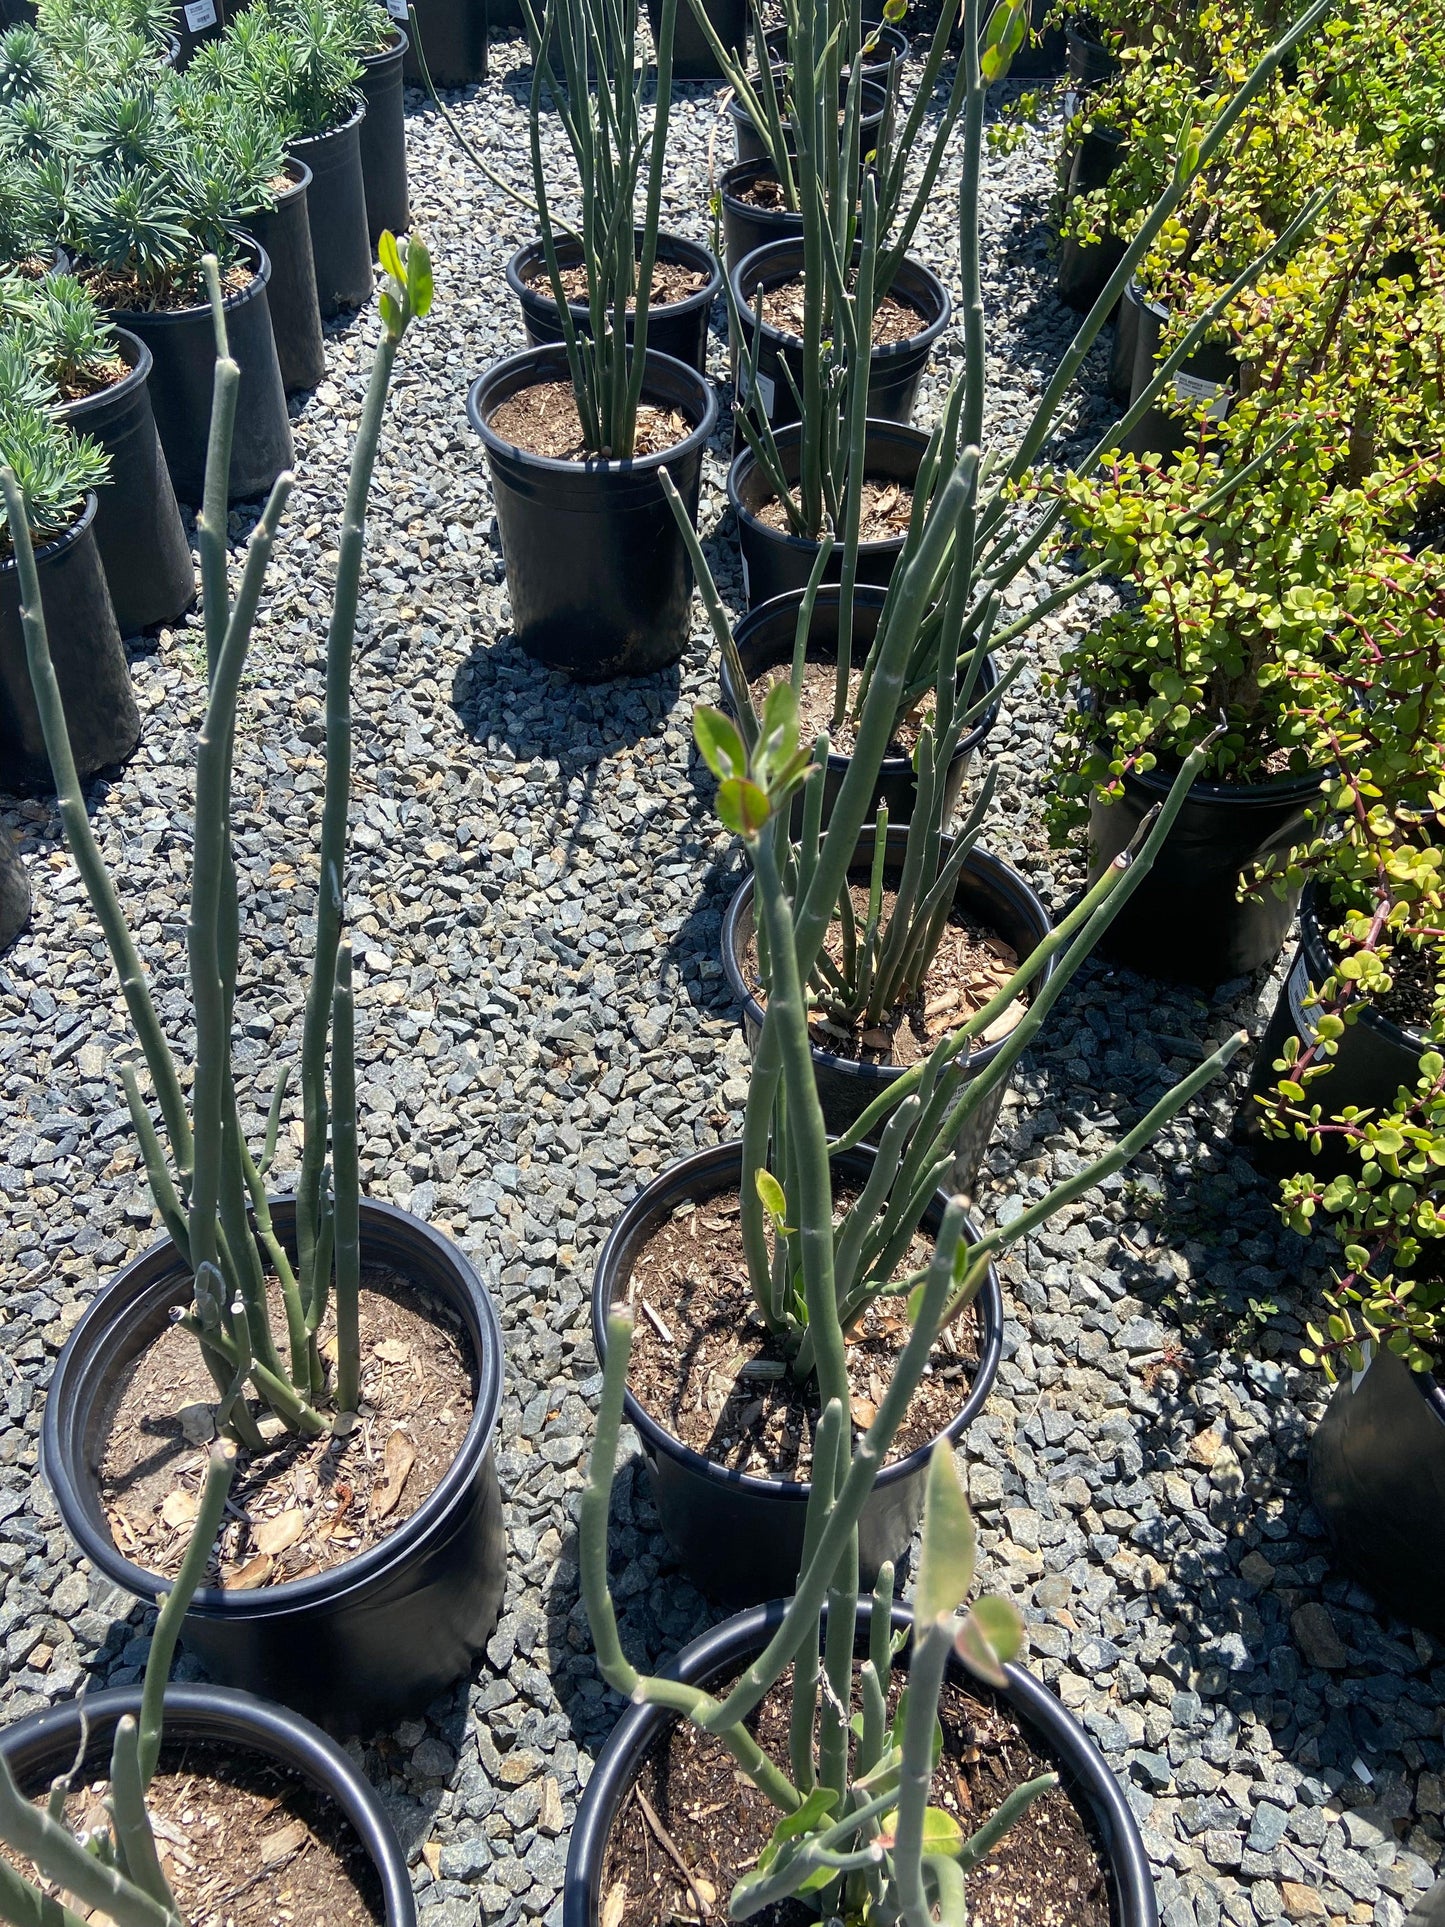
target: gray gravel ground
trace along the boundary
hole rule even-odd
[[[718,961],[719,917],[740,871],[690,747],[690,708],[717,688],[701,626],[681,670],[624,687],[576,688],[532,665],[512,643],[488,484],[464,411],[465,381],[522,339],[501,269],[532,223],[484,186],[415,98],[409,128],[415,215],[437,257],[438,309],[404,353],[373,502],[358,675],[353,918],[360,946],[364,1183],[453,1233],[496,1293],[506,1335],[508,1389],[499,1454],[512,1550],[505,1611],[476,1684],[366,1750],[412,1853],[427,1927],[554,1917],[577,1793],[619,1708],[597,1679],[576,1591],[572,1522],[598,1383],[585,1303],[599,1240],[641,1180],[736,1127],[745,1058]],[[990,1584],[1013,1593],[1031,1623],[1033,1664],[1080,1715],[1128,1786],[1155,1866],[1166,1927],[1324,1919],[1396,1927],[1441,1858],[1443,1656],[1331,1572],[1305,1486],[1305,1449],[1322,1394],[1294,1359],[1316,1272],[1227,1135],[1242,1081],[1236,1076],[1138,1162],[1008,1260],[1006,1364],[967,1450]],[[98,1279],[151,1238],[152,1218],[114,1067],[128,1039],[110,967],[49,807],[6,806],[37,888],[35,924],[0,966],[0,1259],[0,1675],[8,1718],[72,1693],[84,1677],[136,1678],[149,1617],[78,1564],[35,1469],[40,1409],[51,1361]],[[327,381],[297,419],[298,483],[258,635],[239,750],[237,846],[250,940],[239,1016],[259,1114],[275,1060],[296,1052],[320,785],[321,654],[343,473],[374,329],[366,319],[329,340]],[[1229,985],[1213,999],[1090,967],[1017,1085],[990,1156],[985,1209],[1007,1215],[1113,1140],[1169,1083],[1239,1022],[1259,1032],[1278,980]],[[203,656],[194,621],[134,657],[145,742],[128,770],[95,793],[95,820],[176,1033],[181,1036],[191,757]],[[995,430],[1015,428],[1070,331],[1051,293],[1046,213],[1058,119],[1048,115],[1022,150],[989,162],[984,213]],[[990,839],[1057,904],[1077,877],[1075,859],[1047,851],[1039,805],[1058,701],[1028,672],[989,743],[1003,773]],[[710,1618],[669,1560],[635,1461],[618,1481],[614,1570],[630,1651],[659,1661]],[[520,42],[498,41],[493,81],[456,98],[459,114],[502,171],[523,185],[526,62]],[[696,84],[678,90],[664,221],[702,238],[716,95]],[[723,429],[708,464],[701,516],[724,589],[738,587],[723,499]],[[935,195],[920,250],[957,284],[952,190]],[[922,412],[935,407],[957,343],[937,357]]]

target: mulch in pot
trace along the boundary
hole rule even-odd
[[[816,1380],[801,1382],[786,1369],[786,1350],[764,1325],[751,1297],[741,1237],[740,1201],[736,1191],[723,1190],[680,1206],[670,1220],[652,1231],[634,1262],[627,1292],[635,1323],[628,1383],[638,1401],[673,1437],[717,1463],[756,1477],[807,1480],[819,1405]],[[944,1331],[893,1444],[888,1462],[900,1459],[942,1434],[965,1404],[979,1361],[979,1320],[971,1305]],[[875,1302],[847,1346],[854,1421],[860,1428],[869,1425],[910,1332],[904,1296]],[[921,1233],[913,1241],[898,1275],[906,1276],[928,1265],[933,1242]],[[839,1216],[859,1187],[835,1182],[834,1197]]]
[[[586,448],[571,382],[556,381],[533,384],[508,397],[489,415],[488,424],[494,433],[531,454],[554,460],[578,462],[600,458],[599,452]],[[687,439],[693,427],[679,411],[643,403],[637,408],[634,456],[661,454]]]
[[[658,260],[654,264],[649,301],[650,309],[679,303],[700,292],[707,284],[708,276],[684,263]],[[585,261],[561,268],[560,276],[569,304],[586,306],[590,300],[588,271]],[[551,279],[544,262],[530,276],[528,285],[540,294],[550,296],[553,292]],[[629,297],[627,307],[629,313],[635,311],[635,297]]]
[[[209,298],[204,279],[198,270],[192,279],[169,286],[158,297],[132,274],[91,268],[82,263],[77,271],[99,307],[114,312],[184,312],[208,306]],[[255,271],[243,261],[237,261],[221,272],[220,281],[223,298],[238,295],[248,288],[256,277]]]
[[[146,1800],[162,1865],[183,1918],[194,1927],[364,1927],[385,1919],[381,1891],[372,1862],[340,1810],[300,1775],[279,1764],[217,1744],[190,1742],[164,1746]],[[109,1829],[109,1817],[102,1803],[109,1789],[108,1779],[80,1782],[66,1804],[67,1820],[74,1830]],[[0,1849],[13,1864],[33,1874],[22,1856]]]
[[[665,1731],[649,1752],[633,1793],[626,1799],[608,1842],[601,1883],[601,1927],[664,1927],[704,1919],[723,1924],[733,1884],[753,1867],[780,1815],[739,1769],[721,1741],[680,1720]],[[966,1878],[969,1927],[1109,1927],[1111,1912],[1101,1853],[1079,1812],[1060,1787],[1039,1799],[997,1847]],[[985,1822],[1017,1786],[1057,1766],[1041,1754],[1006,1708],[949,1679],[939,1702],[944,1744],[930,1799],[955,1816],[966,1834]],[[792,1696],[790,1675],[783,1676],[746,1723],[770,1758],[787,1761]],[[817,1927],[817,1911],[795,1898],[754,1914],[755,1927]],[[902,1682],[895,1671],[889,1698],[895,1708]],[[688,1868],[689,1883],[668,1845]]]
[[[118,384],[132,372],[130,365],[118,355],[96,360],[83,369],[78,369],[72,378],[57,380],[55,386],[63,402],[82,400]]]
[[[906,1068],[927,1058],[942,1038],[961,1027],[1008,983],[1021,963],[1017,953],[995,929],[957,909],[945,928],[922,992],[888,1012],[878,1026],[845,1026],[816,1011],[809,1023],[813,1044],[834,1056],[869,1064]],[[996,1019],[979,1039],[980,1045],[995,1043],[1016,1027],[1030,998],[1028,991]],[[743,965],[753,995],[765,1005],[755,934],[748,943]],[[854,879],[849,887],[860,935],[868,916],[868,884]],[[841,968],[843,951],[840,922],[834,917],[824,942],[827,953]],[[885,928],[897,899],[895,890],[883,888],[881,928]]]
[[[909,484],[893,480],[873,480],[865,477],[860,490],[859,540],[863,542],[883,541],[907,536],[912,511],[913,491]],[[789,534],[794,533],[784,507],[777,495],[771,495],[754,511],[757,520],[770,528]]]
[[[763,319],[766,324],[797,339],[803,339],[805,304],[805,282],[803,274],[799,274],[763,292]],[[876,349],[909,340],[920,333],[926,324],[920,310],[890,292],[879,302],[873,319],[872,342]]]
[[[360,1317],[362,1344],[360,1421],[347,1436],[305,1441],[281,1432],[281,1442],[261,1456],[239,1452],[226,1520],[206,1583],[241,1590],[272,1586],[334,1568],[385,1539],[417,1511],[445,1476],[465,1437],[473,1412],[475,1369],[465,1331],[450,1313],[388,1268],[363,1268]],[[99,1473],[100,1492],[116,1547],[148,1571],[172,1577],[178,1572],[204,1481],[216,1391],[193,1334],[173,1325],[141,1353],[118,1382],[106,1418]],[[264,1430],[277,1425],[252,1401]],[[333,1359],[323,1327],[322,1358]],[[278,1349],[287,1357],[284,1330],[278,1330]]]

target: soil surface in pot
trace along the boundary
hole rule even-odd
[[[585,444],[571,383],[552,381],[530,385],[502,401],[488,418],[492,432],[521,449],[544,458],[579,462],[606,457],[608,451],[590,451]],[[678,409],[663,409],[644,403],[638,406],[634,454],[638,456],[658,455],[681,444],[692,431],[692,426]]]
[[[889,1013],[885,1022],[875,1027],[847,1026],[816,1014],[810,1020],[810,1034],[816,1047],[833,1055],[865,1063],[905,1068],[928,1057],[941,1038],[964,1024],[1005,986],[1019,966],[1018,954],[994,929],[957,911],[946,926],[922,992]],[[1028,991],[989,1025],[979,1042],[990,1045],[1015,1029],[1030,998]],[[765,1004],[755,936],[749,942],[744,958],[745,975],[754,996]],[[868,913],[867,883],[854,881],[849,885],[858,930],[865,929]],[[841,923],[835,918],[830,924],[824,948],[835,963],[843,967]],[[885,929],[896,902],[896,891],[883,889],[881,927]]]
[[[835,733],[832,727],[836,680],[836,658],[821,655],[816,659],[806,658],[798,707],[801,742],[811,742],[827,731],[832,752],[849,756],[855,747],[856,733],[851,713],[862,682],[862,665],[850,669],[848,691],[849,712]],[[910,756],[916,747],[923,722],[933,715],[931,702],[926,709],[920,707],[901,719],[888,745],[888,756]],[[791,679],[791,662],[772,665],[748,684],[756,706],[761,708],[771,686]],[[858,645],[855,632],[854,657],[861,658],[866,652]]]
[[[684,1204],[646,1240],[632,1267],[627,1296],[636,1316],[628,1385],[639,1402],[673,1437],[719,1464],[759,1477],[806,1479],[810,1474],[813,1433],[818,1419],[816,1382],[801,1383],[781,1366],[787,1354],[762,1323],[749,1289],[737,1191],[724,1190]],[[944,1333],[895,1439],[889,1462],[906,1456],[940,1435],[964,1405],[979,1362],[979,1316],[970,1306]],[[910,1329],[902,1296],[872,1305],[847,1346],[853,1421],[862,1429],[870,1424]],[[902,1277],[925,1267],[932,1254],[932,1240],[920,1233],[914,1239],[897,1274]],[[858,1186],[834,1185],[838,1213],[858,1196]]]
[[[653,308],[680,303],[705,288],[710,277],[684,263],[656,261],[652,278],[649,304]],[[586,263],[561,268],[561,281],[569,302],[585,306],[589,299],[589,279]],[[528,285],[540,295],[551,296],[551,281],[544,262],[529,278]],[[635,298],[629,297],[627,308],[630,313],[635,309]]]
[[[97,359],[56,376],[55,385],[63,401],[69,402],[87,398],[121,382],[132,371],[122,357],[115,355]]]
[[[804,275],[800,274],[765,291],[763,297],[763,319],[769,326],[801,340],[804,333],[805,292]],[[891,346],[911,339],[923,331],[924,322],[921,311],[890,292],[879,304],[873,320],[872,341],[875,347]]]
[[[163,1868],[184,1919],[193,1927],[369,1927],[384,1919],[384,1904],[374,1866],[344,1816],[321,1792],[283,1766],[226,1746],[190,1741],[165,1746],[146,1800]],[[108,1778],[80,1784],[67,1802],[66,1821],[77,1831],[110,1828],[104,1801]],[[6,1859],[32,1874],[23,1858],[3,1849]]]
[[[603,1868],[601,1918],[608,1927],[659,1927],[699,1918],[698,1896],[713,1920],[724,1920],[728,1896],[739,1877],[752,1869],[779,1816],[743,1774],[720,1741],[679,1720],[653,1746],[610,1834]],[[966,1878],[969,1927],[1109,1927],[1110,1909],[1102,1855],[1080,1813],[1060,1787],[1043,1796]],[[1040,1754],[1007,1709],[949,1679],[938,1708],[945,1741],[929,1800],[954,1815],[966,1834],[985,1822],[1013,1789],[1057,1765]],[[787,1762],[792,1689],[786,1674],[746,1723],[770,1758]],[[790,1900],[753,1915],[757,1927],[816,1927],[817,1913],[800,1900]],[[664,1833],[691,1874],[697,1897],[661,1839]],[[894,1671],[889,1699],[894,1708],[902,1682]]]
[[[859,540],[865,542],[879,542],[906,536],[912,511],[913,491],[909,484],[893,480],[873,480],[865,477],[860,492]],[[783,534],[794,533],[782,502],[776,495],[770,495],[752,514],[766,526]]]
[[[240,1590],[275,1585],[336,1567],[389,1536],[424,1503],[452,1464],[472,1418],[475,1378],[469,1343],[459,1321],[388,1269],[364,1269],[360,1315],[362,1356],[360,1423],[345,1437],[303,1441],[281,1433],[282,1443],[261,1456],[239,1453],[226,1524],[206,1583]],[[129,1367],[104,1414],[99,1489],[114,1541],[120,1552],[148,1570],[172,1577],[178,1571],[204,1480],[215,1390],[194,1336],[177,1326],[167,1328]],[[335,1359],[323,1335],[322,1358]],[[286,1357],[284,1331],[278,1331],[278,1347]]]
[[[158,294],[145,286],[132,274],[81,266],[78,272],[98,306],[107,310],[131,312],[181,312],[208,306],[208,297],[203,279],[198,268],[194,276],[167,287]],[[242,261],[237,261],[223,271],[220,278],[223,298],[239,294],[249,287],[255,278],[255,272]]]
[[[1403,1028],[1419,1031],[1427,1030],[1433,1019],[1439,987],[1439,954],[1434,948],[1421,949],[1401,941],[1391,950],[1387,965],[1392,984],[1388,992],[1370,996],[1369,1005],[1391,1022]],[[1331,902],[1323,907],[1322,921],[1327,933],[1343,925],[1350,912]],[[1345,953],[1327,941],[1327,947],[1336,960]]]

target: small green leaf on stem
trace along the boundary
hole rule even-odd
[[[1024,1623],[1015,1608],[1007,1601],[996,1596],[986,1596],[975,1603],[955,1637],[955,1651],[970,1671],[998,1689],[1007,1685],[1002,1667],[1022,1650],[1025,1636]]]
[[[704,705],[697,708],[694,715],[694,736],[700,752],[712,773],[721,781],[742,776],[747,768],[747,755],[739,732],[729,717],[719,710]]]
[[[976,1534],[950,1444],[941,1440],[934,1448],[928,1469],[919,1573],[914,1605],[916,1624],[950,1619],[968,1592],[975,1570]]]

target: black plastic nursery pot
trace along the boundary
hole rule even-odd
[[[248,1755],[289,1770],[326,1798],[343,1816],[370,1861],[380,1887],[385,1927],[416,1927],[416,1907],[406,1857],[381,1800],[362,1771],[333,1740],[309,1722],[249,1694],[207,1685],[170,1685],[165,1692],[162,1761],[171,1746],[210,1744],[241,1760]],[[123,1717],[139,1718],[142,1693],[138,1685],[97,1691],[31,1715],[0,1733],[0,1752],[23,1793],[33,1797],[43,1793],[56,1778],[70,1772],[84,1744],[83,1764],[92,1770],[107,1770],[115,1728]]]
[[[1089,313],[1127,251],[1125,242],[1108,232],[1095,241],[1081,242],[1071,237],[1064,240],[1060,250],[1057,287],[1060,300],[1078,313]],[[1128,145],[1124,136],[1109,128],[1093,127],[1086,131],[1069,159],[1066,187],[1066,201],[1104,186]]]
[[[875,12],[863,14],[861,24],[865,40],[871,38],[874,44],[864,49],[861,62],[863,77],[887,88],[891,77],[895,86],[903,64],[909,57],[912,45],[909,35],[900,27],[884,20]],[[771,65],[785,67],[788,59],[788,29],[784,26],[770,29],[764,36]],[[846,80],[851,72],[851,63],[842,70]]]
[[[8,948],[28,924],[32,910],[32,894],[28,873],[15,846],[7,835],[0,834],[0,955]]]
[[[1068,70],[1068,54],[1066,36],[1063,28],[1044,25],[1053,0],[1032,0],[1030,11],[1030,33],[1010,64],[1008,79],[1030,79],[1057,76]]]
[[[711,386],[692,368],[648,349],[642,393],[647,403],[676,409],[695,426],[673,449],[632,459],[571,462],[535,455],[504,440],[490,425],[491,413],[511,396],[534,383],[569,380],[565,347],[555,345],[529,349],[495,364],[471,385],[467,414],[485,447],[492,479],[515,636],[527,653],[581,681],[651,674],[676,663],[686,648],[693,577],[686,549],[657,477],[664,467],[696,521],[703,450],[716,422],[717,402]]]
[[[1222,418],[1232,403],[1239,374],[1239,361],[1233,350],[1223,342],[1205,341],[1180,367],[1171,381],[1176,399],[1195,406],[1207,402],[1211,417]],[[1133,309],[1134,356],[1128,401],[1133,404],[1153,380],[1160,357],[1159,342],[1170,317],[1167,305],[1152,300],[1131,280],[1120,303],[1121,317],[1126,307]],[[1192,424],[1156,405],[1147,410],[1123,444],[1128,452],[1168,456],[1179,452],[1189,439]]]
[[[682,300],[648,307],[647,348],[706,373],[709,318],[714,301],[722,286],[722,272],[710,250],[682,236],[659,233],[657,240],[658,262],[679,265],[705,277],[703,286]],[[563,340],[560,317],[547,274],[544,248],[540,238],[519,249],[506,264],[507,283],[520,302],[528,344],[533,347]],[[556,253],[564,271],[582,260],[582,245],[579,239],[558,237]],[[584,303],[568,302],[569,311],[576,331],[590,337],[590,314]],[[626,340],[634,341],[634,315],[626,316]]]
[[[184,1641],[218,1680],[275,1699],[340,1736],[370,1733],[418,1712],[472,1666],[494,1627],[506,1578],[503,1516],[493,1448],[503,1384],[502,1342],[494,1307],[474,1269],[449,1240],[393,1205],[362,1201],[362,1265],[387,1265],[459,1318],[471,1344],[475,1373],[474,1413],[456,1458],[430,1496],[390,1537],[328,1572],[250,1591],[202,1587],[184,1622]],[[97,1571],[138,1598],[152,1599],[169,1584],[121,1555],[111,1536],[96,1477],[109,1409],[121,1376],[191,1295],[190,1274],[167,1237],[133,1260],[92,1300],[60,1355],[45,1406],[41,1462],[69,1533]],[[271,1207],[282,1244],[294,1251],[295,1200],[279,1199]]]
[[[264,249],[245,235],[240,240],[242,262],[253,274],[246,286],[223,298],[231,356],[241,367],[227,496],[232,501],[261,498],[293,460],[293,444],[268,302],[271,263]],[[216,354],[210,306],[199,304],[182,309],[113,311],[111,318],[143,340],[153,356],[149,390],[156,426],[179,501],[195,507],[202,502]]]
[[[125,760],[140,741],[140,718],[94,532],[98,498],[91,493],[73,526],[35,552],[50,651],[61,696],[72,753],[82,780]],[[0,561],[0,793],[37,794],[53,792],[54,782],[30,680],[20,613],[20,592],[14,557]]]
[[[759,182],[777,183],[777,174],[770,160],[752,160],[732,162],[721,174],[720,187],[725,271],[730,275],[747,255],[775,241],[798,237],[803,233],[801,211],[757,206],[745,196]]]
[[[320,135],[290,142],[288,151],[309,166],[312,176],[306,197],[319,309],[323,319],[361,307],[369,298],[373,287],[372,254],[361,153],[361,129],[368,110],[363,98],[347,122]]]
[[[116,351],[130,371],[116,384],[60,406],[56,413],[74,432],[91,436],[110,455],[110,477],[96,492],[95,536],[120,633],[127,636],[179,618],[196,598],[196,581],[192,555],[158,436],[148,388],[153,359],[144,342],[127,330],[117,330]]]
[[[462,87],[487,78],[489,15],[500,24],[509,8],[500,0],[450,0],[417,0],[416,11],[422,50],[431,79],[437,87]],[[415,47],[410,44],[403,59],[404,80],[420,85],[423,79]]]
[[[1379,1349],[1358,1381],[1342,1378],[1310,1443],[1310,1496],[1329,1534],[1336,1557],[1389,1611],[1438,1640],[1445,1640],[1445,1392],[1431,1374],[1411,1372],[1393,1352]]]
[[[799,590],[752,607],[732,633],[744,671],[750,682],[777,665],[792,663],[798,616],[806,591]],[[870,813],[873,818],[880,803],[887,806],[890,825],[908,825],[916,805],[917,781],[910,756],[901,753],[884,757]],[[809,627],[807,660],[832,665],[837,663],[842,591],[835,585],[823,585],[816,596]],[[998,717],[999,705],[995,700],[961,737],[950,762],[944,788],[943,822],[951,821],[969,766]],[[860,667],[875,636],[886,597],[883,587],[864,585],[854,589],[851,661]],[[826,827],[851,759],[847,755],[830,751],[824,777],[822,820]],[[747,692],[737,689],[726,659],[719,670],[724,703],[735,717],[741,713]],[[991,655],[983,663],[975,699],[985,697],[997,683],[997,671]],[[794,824],[801,826],[802,796],[794,804]]]
[[[967,858],[954,898],[956,907],[992,928],[1024,961],[1053,929],[1046,909],[1022,877],[1003,861],[977,848]],[[862,1063],[813,1045],[811,1054],[819,1100],[830,1136],[843,1134],[904,1071],[898,1066]],[[743,1006],[744,1031],[751,1052],[756,1052],[765,1015],[745,960],[755,927],[753,884],[749,876],[734,895],[724,919],[721,955],[729,984]],[[975,1181],[1010,1083],[1006,1078],[968,1118],[955,1148],[951,1181],[955,1189],[967,1191]],[[908,840],[906,828],[889,824],[884,867],[885,882],[898,880]],[[867,884],[876,837],[871,827],[863,832],[849,876],[852,882]],[[1006,1039],[972,1050],[964,1067],[971,1081],[994,1063]],[[1053,973],[1052,959],[1037,982],[1040,988]],[[944,856],[952,844],[944,838]]]
[[[646,1412],[628,1388],[624,1396],[625,1418],[639,1433],[664,1536],[689,1577],[706,1595],[734,1608],[782,1596],[791,1591],[800,1568],[809,1485],[805,1482],[756,1477],[719,1464],[676,1440]],[[599,1359],[605,1361],[608,1317],[613,1306],[627,1298],[632,1267],[648,1236],[666,1222],[681,1204],[740,1187],[741,1147],[736,1142],[694,1152],[668,1167],[638,1194],[614,1225],[597,1263],[592,1292],[593,1331]],[[883,1562],[902,1560],[921,1516],[927,1466],[933,1442],[882,1468],[859,1522],[860,1574],[870,1588]],[[1001,1358],[1003,1311],[997,1273],[992,1266],[976,1301],[980,1327],[979,1367],[961,1409],[941,1436],[956,1446],[985,1403]],[[865,1181],[875,1154],[866,1146],[833,1159],[834,1173]],[[939,1191],[922,1218],[922,1230],[935,1235],[950,1199]],[[965,1237],[978,1237],[971,1223]]]
[[[887,89],[885,85],[865,77],[862,81],[859,117],[859,169],[875,148],[887,106]],[[734,128],[735,158],[739,160],[767,158],[769,149],[745,105],[735,98],[729,102],[727,111]],[[782,126],[786,153],[796,158],[796,138],[790,120],[785,118]],[[775,88],[781,89],[785,69],[775,65],[769,70]],[[839,107],[842,112],[844,101],[840,93]]]
[[[358,87],[366,108],[360,129],[359,146],[369,238],[373,246],[385,230],[399,236],[409,228],[409,199],[405,128],[403,64],[409,45],[407,33],[395,25],[390,46],[360,58],[363,71]]]
[[[902,341],[870,349],[867,415],[874,420],[908,423],[933,345],[951,320],[951,299],[945,286],[921,261],[906,255],[892,284],[892,294],[918,314],[918,330]],[[752,307],[759,287],[766,293],[801,276],[804,263],[804,244],[800,236],[772,242],[744,257],[730,275],[743,338],[733,343],[734,365],[741,378],[749,361],[758,324]],[[782,364],[786,363],[801,394],[806,351],[802,340],[763,321],[757,359],[757,382],[768,420],[776,427],[798,420],[799,409]]]
[[[310,167],[293,155],[285,163],[290,186],[278,196],[277,207],[248,216],[248,229],[271,262],[268,302],[283,388],[289,393],[314,388],[325,376],[325,359],[308,209],[308,193],[312,178]]]
[[[1305,1046],[1314,1040],[1318,1012],[1308,999],[1331,976],[1334,965],[1326,933],[1344,919],[1321,911],[1314,883],[1307,885],[1300,906],[1300,943],[1254,1059],[1246,1101],[1239,1118],[1239,1135],[1249,1144],[1258,1162],[1273,1172],[1311,1171],[1328,1178],[1346,1170],[1354,1160],[1341,1139],[1326,1134],[1317,1154],[1302,1140],[1267,1138],[1261,1129],[1259,1098],[1269,1096],[1279,1074],[1273,1068],[1290,1036],[1299,1037]],[[1428,1046],[1423,1034],[1399,1025],[1366,1002],[1341,1034],[1325,1075],[1310,1085],[1311,1102],[1319,1100],[1328,1116],[1353,1106],[1379,1113],[1391,1108],[1401,1086],[1413,1089],[1419,1078],[1419,1059]]]
[[[1120,60],[1107,46],[1086,18],[1076,15],[1065,27],[1066,67],[1071,90],[1078,95],[1085,95],[1117,75],[1120,70]]]
[[[1137,1823],[1121,1787],[1093,1741],[1047,1688],[1023,1667],[1005,1665],[1006,1689],[997,1694],[950,1658],[951,1677],[966,1685],[971,1695],[1000,1700],[1059,1772],[1063,1790],[1083,1819],[1100,1852],[1108,1890],[1112,1927],[1158,1927],[1158,1912],[1149,1863]],[[562,1927],[599,1927],[603,1904],[602,1877],[609,1838],[651,1752],[678,1722],[680,1715],[662,1707],[640,1704],[626,1710],[601,1751],[580,1803],[569,1846],[563,1898]],[[762,1653],[782,1620],[786,1605],[777,1602],[740,1614],[707,1631],[678,1654],[668,1671],[691,1686],[721,1690]],[[855,1652],[865,1654],[872,1601],[859,1601]],[[895,1631],[906,1632],[912,1625],[910,1609],[895,1605],[890,1620]]]
[[[1131,402],[1134,390],[1134,370],[1139,330],[1140,297],[1132,279],[1126,286],[1115,313],[1115,331],[1111,349],[1108,379],[1110,397],[1126,409]]]
[[[774,497],[769,474],[746,447],[734,459],[727,477],[728,499],[737,517],[746,598],[750,609],[807,586],[819,545],[817,540],[797,536],[764,522],[760,511]],[[864,450],[865,478],[878,482],[898,481],[913,486],[930,438],[919,430],[893,422],[869,420],[866,427]],[[858,544],[857,582],[886,587],[907,539],[901,534]],[[801,468],[801,429],[795,424],[777,430],[774,441],[785,478],[795,483]],[[835,548],[824,578],[836,582],[841,576],[842,550]]]
[[[673,50],[673,76],[680,80],[720,79],[724,76],[710,45],[695,17],[688,0],[683,0],[676,10]],[[734,52],[741,52],[747,47],[749,28],[747,0],[705,0],[704,12],[723,45]],[[662,10],[660,0],[647,0],[648,18],[655,45],[661,28]]]
[[[1113,921],[1100,944],[1100,953],[1143,974],[1210,987],[1271,964],[1284,942],[1299,898],[1296,892],[1280,898],[1269,888],[1240,902],[1238,893],[1245,871],[1265,856],[1287,848],[1296,840],[1321,787],[1318,773],[1254,783],[1194,783],[1152,868]],[[1089,830],[1091,882],[1128,845],[1149,809],[1165,800],[1172,782],[1169,771],[1126,775],[1121,799],[1091,802]]]
[[[224,0],[183,0],[174,23],[172,65],[179,71],[184,70],[198,47],[223,34],[229,12],[235,12],[236,8],[228,9]]]

